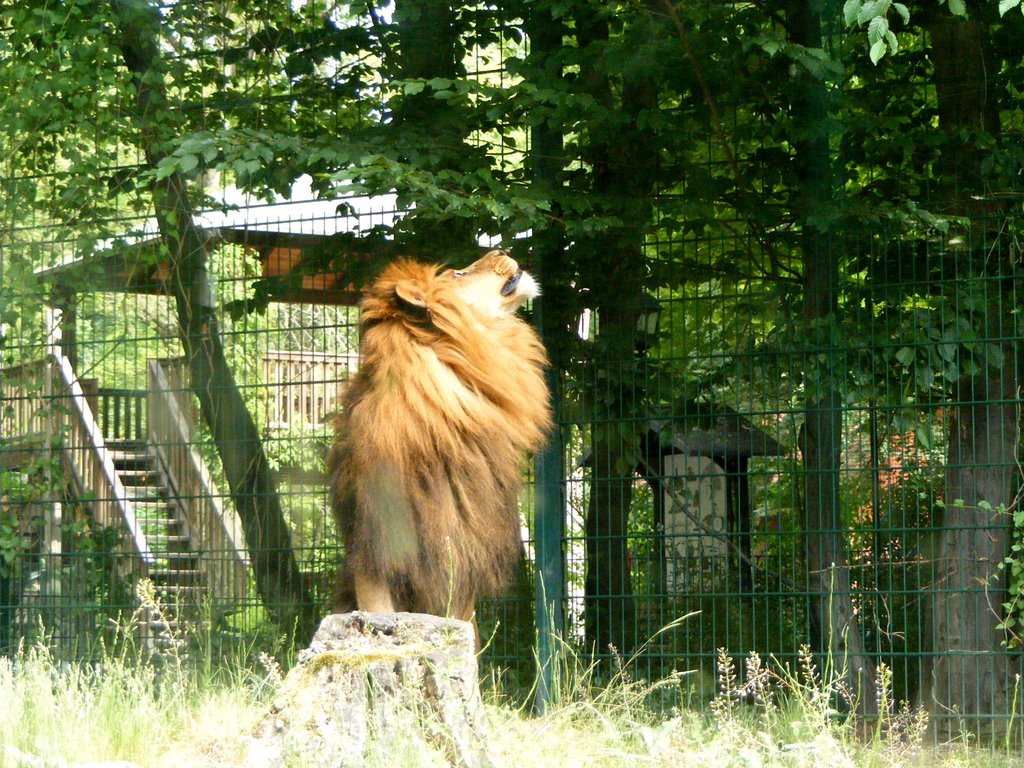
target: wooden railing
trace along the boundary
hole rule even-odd
[[[63,432],[64,455],[68,466],[79,488],[85,497],[83,501],[91,506],[94,517],[101,525],[123,527],[128,535],[120,537],[122,551],[127,557],[119,558],[120,566],[141,578],[148,576],[149,568],[154,560],[121,481],[115,470],[113,459],[87,401],[85,392],[76,377],[69,360],[64,355],[56,354],[51,357],[50,397],[54,407],[49,409],[56,428]]]
[[[126,440],[140,442],[146,440],[146,397],[145,392],[134,390],[101,388],[96,390],[90,399],[94,404],[94,412],[102,433],[109,440]]]
[[[188,408],[187,390],[182,388],[180,377],[177,384],[172,386],[162,361],[150,360],[147,414],[149,446],[155,451],[160,469],[167,481],[170,493],[179,501],[189,532],[192,550],[196,553],[213,594],[219,598],[240,599],[245,596],[249,565],[240,524],[234,512],[223,505],[220,494],[204,462],[194,447]]]
[[[356,372],[359,362],[358,354],[340,354],[276,351],[267,353],[264,357],[264,381],[272,392],[268,408],[267,426],[271,429],[284,429],[301,421],[314,426],[322,424],[327,414],[336,409],[339,395],[339,384]]]

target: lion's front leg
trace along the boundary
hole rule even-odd
[[[389,587],[386,581],[380,578],[362,573],[355,573],[354,580],[357,608],[362,611],[377,613],[395,613],[394,601]]]

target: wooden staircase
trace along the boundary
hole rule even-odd
[[[148,572],[155,591],[156,608],[143,606],[148,637],[155,651],[165,651],[199,625],[203,614],[202,601],[207,589],[206,580],[190,535],[181,501],[170,494],[166,480],[157,469],[155,456],[141,440],[108,440],[107,445],[112,455],[115,470],[121,480],[126,496],[134,510],[137,523],[153,557]]]
[[[60,434],[64,474],[69,488],[89,511],[91,524],[119,532],[113,554],[118,577],[144,592],[135,602],[142,618],[137,629],[144,646],[159,655],[169,647],[181,655],[181,642],[214,613],[215,606],[237,605],[250,594],[250,565],[240,521],[224,499],[196,447],[181,361],[149,360],[147,390],[107,390],[79,380],[68,358],[55,349],[45,359],[0,371],[0,392],[6,408],[0,423],[0,438],[34,446],[48,445]],[[51,571],[58,574],[63,550],[59,514],[45,523],[59,534],[48,537],[48,556],[56,562]]]

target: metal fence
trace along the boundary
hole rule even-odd
[[[925,245],[956,268],[943,277],[914,284],[919,296],[943,293],[990,313],[990,335],[959,327],[955,315],[938,325],[887,327],[884,312],[868,313],[876,329],[846,328],[821,368],[836,390],[840,454],[835,474],[842,528],[820,531],[806,528],[805,412],[798,402],[804,374],[822,364],[823,350],[793,338],[774,338],[761,314],[795,300],[765,284],[716,281],[665,293],[650,308],[659,328],[628,360],[615,361],[631,388],[618,413],[586,413],[577,421],[566,407],[553,440],[562,461],[558,543],[565,581],[548,587],[560,597],[562,635],[571,646],[653,678],[685,669],[685,692],[699,701],[713,695],[718,649],[741,658],[753,652],[792,666],[805,644],[829,650],[810,607],[817,595],[807,571],[808,538],[819,533],[835,538],[848,555],[848,597],[868,656],[892,671],[893,696],[902,701],[924,702],[933,664],[937,611],[966,609],[942,601],[948,590],[975,592],[993,640],[984,654],[989,663],[1020,667],[1014,596],[1017,547],[1015,452],[998,456],[987,446],[999,429],[1017,446],[1017,310],[1020,300],[1012,238],[1002,238],[1008,220],[974,222],[970,252],[990,254],[977,273],[939,242]],[[42,634],[68,651],[82,652],[139,607],[134,581],[144,576],[159,584],[158,597],[188,612],[187,631],[217,634],[221,642],[276,632],[251,578],[249,557],[218,464],[179,361],[150,357],[159,326],[147,320],[167,312],[165,295],[99,293],[80,299],[91,311],[70,313],[78,326],[63,333],[78,346],[23,347],[24,365],[4,370],[4,505],[18,525],[9,535],[0,628],[6,648]],[[350,307],[277,305],[266,319],[229,324],[229,353],[266,442],[303,576],[323,611],[339,550],[327,509],[322,460],[329,437],[322,420],[357,358],[356,312]],[[486,662],[533,676],[537,607],[528,573],[515,592],[480,607]],[[938,375],[959,386],[955,397],[878,402],[859,397],[866,379],[884,383]],[[611,423],[635,436],[636,452],[613,466],[616,500],[595,500],[596,446]],[[951,494],[949,486],[961,473],[1001,472],[1006,486],[1000,498]],[[893,283],[849,285],[864,306],[881,307],[892,299]],[[946,350],[955,333],[968,334],[987,371],[968,370],[969,358]],[[965,585],[952,583],[951,557],[988,561]],[[1001,549],[957,550],[966,535],[1000,541]],[[580,340],[594,340],[598,317],[580,317]],[[534,495],[523,498],[524,527],[534,528]],[[583,386],[568,373],[561,377],[564,399]],[[737,350],[738,328],[764,330]],[[526,537],[528,559],[536,559],[538,542]],[[142,389],[136,371],[146,364],[150,371]],[[224,274],[224,290],[233,290],[237,277]],[[159,340],[160,351],[177,343],[170,335]],[[963,516],[964,506],[989,512]]]

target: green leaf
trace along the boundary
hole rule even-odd
[[[862,5],[859,10],[857,16],[857,24],[860,26],[866,24],[877,16],[876,10],[878,3],[876,2],[867,2]]]
[[[915,359],[915,350],[908,346],[904,346],[897,351],[895,355],[896,360],[905,366],[909,366]]]
[[[884,40],[879,40],[872,44],[869,52],[869,56],[873,64],[877,64],[885,55],[887,48],[886,44]]]
[[[887,19],[881,16],[877,16],[870,21],[868,28],[868,39],[873,44],[882,41],[889,29],[889,25]]]
[[[168,157],[161,160],[156,167],[155,180],[162,180],[174,174],[177,170],[177,164],[173,158]]]
[[[198,157],[193,154],[188,154],[180,157],[178,163],[178,170],[182,173],[187,173],[195,169],[198,165]]]
[[[844,21],[847,26],[853,26],[856,21],[857,21],[858,13],[863,3],[863,0],[847,0],[843,8]]]
[[[902,3],[894,3],[893,7],[900,16],[904,24],[905,25],[909,25],[911,16],[908,7]]]
[[[949,0],[948,4],[951,12],[956,16],[967,17],[967,9],[965,0]]]
[[[1000,0],[998,6],[1000,17],[1010,10],[1020,5],[1021,0]]]

